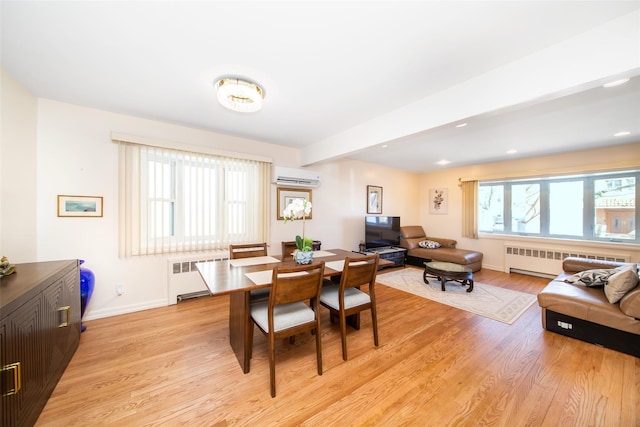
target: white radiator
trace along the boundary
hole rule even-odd
[[[567,247],[541,246],[518,243],[505,243],[505,272],[515,272],[527,274],[539,275],[552,278],[562,271],[562,262],[565,257],[581,257],[591,259],[624,262],[629,262],[631,254],[616,253],[606,250],[588,249],[576,247]]]
[[[209,294],[205,284],[195,266],[196,262],[211,261],[218,261],[228,259],[228,250],[218,252],[194,255],[182,257],[175,257],[168,260],[168,304],[172,305],[184,299],[192,298]]]

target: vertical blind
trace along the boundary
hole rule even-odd
[[[119,256],[129,256],[226,249],[230,243],[268,241],[269,179],[270,166],[268,162],[197,153],[124,142],[119,142]]]

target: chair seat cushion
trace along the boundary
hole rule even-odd
[[[349,309],[358,306],[370,303],[371,301],[369,294],[363,292],[356,288],[347,288],[345,290],[344,297],[345,309]],[[335,285],[323,287],[320,299],[320,302],[336,310],[339,310],[339,301],[338,297],[339,291],[339,286]]]
[[[274,328],[276,332],[300,325],[315,321],[315,312],[303,302],[294,302],[296,303],[278,305],[274,307]],[[269,332],[268,315],[268,301],[256,303],[251,305],[251,316],[259,327],[266,332]]]

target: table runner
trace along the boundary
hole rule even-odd
[[[252,257],[236,259],[231,259],[229,262],[231,266],[235,267],[244,266],[248,266],[273,263],[278,263],[281,261],[271,256],[261,256],[257,257]]]

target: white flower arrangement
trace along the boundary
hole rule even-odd
[[[313,239],[305,238],[305,219],[311,212],[312,206],[311,202],[305,199],[299,198],[290,202],[288,206],[284,209],[283,214],[284,222],[291,221],[298,219],[302,219],[302,236],[298,235],[296,237],[296,246],[298,250],[307,252],[312,250],[311,244],[312,246]]]

